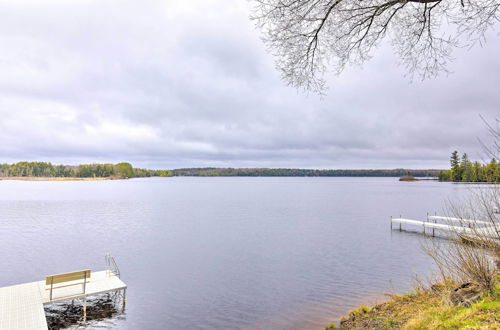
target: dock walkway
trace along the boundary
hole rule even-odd
[[[391,229],[393,228],[393,224],[399,224],[399,230],[402,230],[402,224],[406,224],[422,228],[424,233],[426,233],[426,229],[432,229],[432,234],[434,237],[434,230],[438,230],[455,233],[467,238],[475,238],[478,236],[494,239],[498,237],[497,229],[500,228],[500,222],[498,224],[491,222],[469,219],[463,219],[439,216],[428,216],[427,221],[423,221],[403,218],[391,218]],[[445,224],[436,222],[440,220],[446,222]]]
[[[0,288],[0,330],[47,330],[48,328],[43,306],[54,303],[68,300],[85,298],[89,296],[116,291],[126,290],[126,285],[121,279],[112,272],[108,271],[93,272],[86,284],[85,293],[82,293],[80,285],[69,285],[58,288],[54,292],[52,300],[50,298],[50,291],[47,287],[45,281],[39,281],[16,285]]]

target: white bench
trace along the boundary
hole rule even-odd
[[[71,286],[78,285],[82,285],[82,293],[85,294],[86,286],[87,282],[91,275],[91,270],[83,270],[74,272],[52,275],[45,277],[46,290],[50,290],[50,302],[53,298],[53,291],[56,289]]]

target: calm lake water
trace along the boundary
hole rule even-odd
[[[4,286],[43,279],[45,275],[83,269],[104,270],[104,254],[110,252],[118,262],[124,282],[128,285],[126,314],[95,325],[117,329],[320,329],[358,304],[380,301],[384,292],[403,292],[411,288],[413,275],[429,276],[433,264],[420,248],[422,235],[390,230],[389,216],[394,215],[422,219],[430,212],[442,213],[447,199],[454,199],[467,193],[467,186],[433,181],[415,182],[398,182],[396,178],[203,178],[176,177],[137,179],[118,181],[46,182],[0,181],[0,286]]]

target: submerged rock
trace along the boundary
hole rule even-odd
[[[63,329],[80,324],[83,320],[83,305],[81,301],[74,300],[74,302],[60,303],[45,307],[46,318],[49,330],[53,330]],[[118,313],[114,300],[109,295],[103,295],[95,298],[91,300],[87,300],[87,314],[86,321],[99,320],[109,318]]]

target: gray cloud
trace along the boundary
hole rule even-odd
[[[455,51],[455,61],[449,66],[453,73],[433,80],[408,82],[389,46],[385,45],[376,51],[374,58],[362,67],[350,67],[341,77],[331,77],[330,90],[324,98],[304,94],[285,86],[273,66],[273,59],[266,51],[250,19],[248,2],[204,0],[194,3],[185,1],[71,1],[17,1],[0,1],[0,162],[39,159],[67,163],[129,160],[136,166],[157,167],[226,166],[312,167],[331,168],[408,167],[422,168],[447,166],[449,154],[455,147],[478,159],[481,152],[477,137],[485,137],[485,128],[478,115],[491,119],[500,115],[500,64],[496,58],[500,51],[499,39],[493,31],[488,37],[488,43],[482,48]]]

